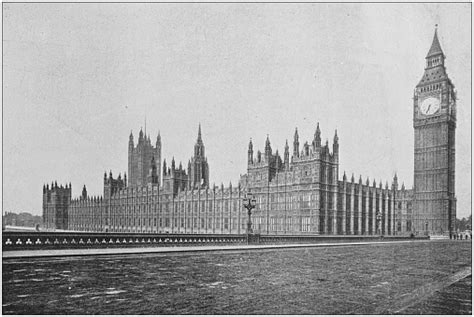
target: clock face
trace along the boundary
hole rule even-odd
[[[420,109],[422,114],[426,115],[430,115],[434,114],[439,110],[440,106],[440,101],[438,98],[434,97],[428,97],[422,101]]]

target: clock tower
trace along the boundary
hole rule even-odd
[[[446,73],[445,56],[440,45],[436,29],[431,47],[426,57],[426,64],[423,76],[415,89],[413,118],[414,128],[414,198],[413,221],[412,230],[421,235],[443,235],[447,236],[453,231],[456,216],[455,179],[455,139],[456,117],[456,92],[453,84]]]

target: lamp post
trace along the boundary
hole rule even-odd
[[[377,231],[378,235],[381,235],[381,231],[380,224],[382,217],[381,213],[378,210],[376,214],[377,226]]]
[[[247,209],[248,215],[247,230],[247,234],[249,235],[253,233],[252,231],[251,214],[252,208],[253,210],[256,206],[256,201],[253,195],[249,192],[248,194],[247,192],[247,197],[243,199],[243,206]]]

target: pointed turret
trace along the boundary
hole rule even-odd
[[[398,179],[397,174],[396,172],[393,179],[392,188],[394,190],[398,190]]]
[[[427,59],[434,56],[439,55],[443,55],[444,57],[444,54],[441,48],[441,46],[438,38],[437,29],[437,24],[435,30],[435,31],[432,43],[430,48],[426,57]]]
[[[174,157],[172,157],[171,168],[174,172],[175,169],[175,161]]]
[[[347,180],[346,174],[344,170],[343,177],[343,182],[346,182]]]
[[[157,149],[160,145],[161,147],[161,138],[160,131],[159,131],[157,136],[156,145]]]
[[[285,169],[288,170],[289,168],[289,151],[288,140],[286,140],[284,154],[284,161]]]
[[[82,197],[82,199],[86,199],[87,197],[87,192],[86,185],[84,185],[82,191],[81,199]]]
[[[319,125],[319,121],[317,124],[316,131],[315,131],[313,144],[315,148],[321,147],[321,133]]]
[[[293,145],[293,156],[296,157],[294,158],[299,157],[299,137],[297,128],[295,128],[294,140]]]
[[[253,145],[251,137],[250,139],[248,149],[248,165],[254,164],[253,163]]]
[[[197,157],[203,158],[205,155],[205,149],[202,138],[201,131],[201,126],[199,122],[198,133],[198,135],[196,143],[194,147],[194,155],[197,159]]]
[[[268,158],[272,155],[272,151],[269,138],[269,136],[267,133],[267,138],[265,144],[265,155],[268,161]]]
[[[140,144],[142,143],[144,139],[143,130],[141,129],[140,128],[139,137],[138,143]]]
[[[202,143],[201,129],[201,125],[199,122],[198,131],[198,136],[197,141],[198,143]]]
[[[338,144],[339,139],[337,134],[337,130],[336,128],[334,137],[333,142],[333,154],[337,157],[338,157],[339,147],[339,142]]]
[[[164,159],[163,162],[163,175],[164,177],[167,173],[167,168],[166,159]]]

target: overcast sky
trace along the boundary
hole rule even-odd
[[[90,195],[103,195],[103,172],[111,170],[116,175],[127,170],[128,137],[132,129],[136,138],[146,119],[146,129],[153,141],[161,130],[164,157],[169,162],[172,156],[186,164],[192,153],[200,121],[210,169],[210,183],[237,184],[240,175],[246,172],[248,142],[252,137],[255,150],[262,150],[268,133],[273,149],[282,153],[286,139],[292,144],[294,129],[298,127],[300,142],[311,141],[318,121],[322,131],[323,143],[327,137],[331,143],[336,128],[340,139],[340,180],[343,172],[366,178],[391,182],[394,173],[411,189],[413,182],[413,148],[414,134],[412,122],[413,90],[423,74],[425,59],[433,38],[435,24],[439,24],[438,34],[445,54],[448,74],[458,90],[456,145],[456,186],[458,218],[471,214],[471,50],[471,4],[21,4],[3,3],[3,211],[42,213],[42,184],[56,180],[60,183],[72,182],[74,196],[78,196],[85,183]]]

